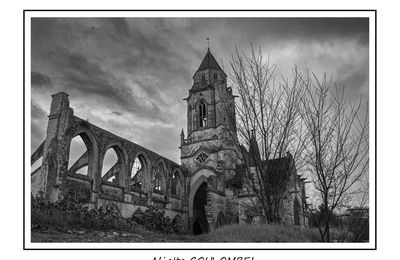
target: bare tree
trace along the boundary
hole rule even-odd
[[[310,141],[305,153],[308,172],[315,191],[315,203],[322,205],[323,219],[316,220],[313,211],[308,211],[317,223],[322,241],[330,241],[330,224],[334,211],[348,204],[354,194],[359,192],[355,184],[361,181],[368,171],[369,158],[368,135],[368,113],[361,118],[362,98],[355,103],[348,100],[345,96],[344,87],[339,87],[332,83],[332,79],[328,80],[325,75],[322,80],[318,80],[316,76],[303,78],[298,73],[297,77],[306,93],[302,98],[302,106],[301,113]]]
[[[237,52],[230,63],[232,70],[231,81],[233,88],[239,97],[235,100],[236,110],[237,127],[238,140],[237,145],[240,156],[243,160],[242,179],[250,197],[255,198],[254,205],[259,211],[261,218],[269,222],[282,222],[282,202],[290,180],[303,165],[302,155],[305,148],[307,140],[301,118],[300,105],[304,94],[300,82],[295,76],[293,82],[281,77],[281,84],[275,85],[275,75],[276,65],[271,65],[269,55],[265,60],[260,47],[256,52],[252,46],[250,55]],[[281,165],[273,169],[269,164],[273,159],[289,158],[289,161],[285,160],[280,161]],[[293,75],[297,75],[296,68]]]

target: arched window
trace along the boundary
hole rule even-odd
[[[87,153],[88,153],[86,145],[80,135],[76,135],[71,141],[69,156],[68,167],[68,172],[70,173],[84,175],[88,175],[88,157]]]
[[[135,161],[134,161],[132,169],[131,174],[130,186],[138,189],[142,189],[143,184],[142,181],[143,176],[142,175],[143,171],[143,167],[139,157],[136,157]]]
[[[172,173],[171,180],[171,194],[173,195],[177,195],[177,186],[176,188],[177,182],[177,177],[175,173],[176,172]]]
[[[189,103],[188,110],[188,120],[187,118],[188,126],[188,132],[191,132],[192,128],[192,108],[190,104]]]
[[[177,173],[176,171],[172,173],[170,177],[171,183],[171,194],[173,195],[180,196],[181,190],[180,181],[179,183],[178,171]]]
[[[200,119],[199,126],[202,127],[206,127],[207,125],[207,107],[204,101],[202,100],[201,99],[199,106],[199,121]]]
[[[202,84],[205,84],[206,80],[205,79],[205,75],[202,75]]]
[[[103,161],[102,173],[101,174],[102,180],[106,181],[111,182],[117,183],[119,175],[120,167],[119,167],[121,163],[119,158],[116,152],[115,147],[110,147],[106,152]]]
[[[155,170],[153,173],[153,182],[154,186],[153,190],[156,192],[163,192],[164,190],[163,176],[164,172],[163,167],[160,163],[159,165]]]

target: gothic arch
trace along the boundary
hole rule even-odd
[[[192,182],[194,176],[196,175],[192,175],[192,179],[190,183],[189,202],[189,216],[192,217],[193,217],[193,203],[195,195],[200,186],[204,183],[206,183],[208,186],[208,177],[211,175],[215,175],[215,173],[211,171],[205,169],[203,169],[202,168],[203,172],[199,171],[198,170],[196,174],[199,175],[195,180],[196,181]]]
[[[201,101],[202,102],[203,101],[207,107],[209,105],[206,99],[204,98],[200,98],[196,101],[195,105],[196,109],[197,109]]]
[[[130,187],[135,184],[140,182],[142,184],[141,185],[140,189],[146,192],[150,190],[149,184],[151,180],[151,165],[150,160],[147,154],[143,151],[138,151],[134,156],[131,164],[129,170],[128,178],[127,182],[129,186]],[[141,166],[141,168],[140,172],[136,173],[136,176],[132,176],[133,167],[136,160],[137,158],[140,162]]]
[[[178,168],[175,168],[171,173],[169,177],[170,185],[170,189],[171,195],[179,196],[183,194],[184,192],[184,186],[183,182],[184,178],[182,171]]]
[[[119,176],[118,181],[119,186],[124,187],[127,179],[127,175],[130,175],[127,173],[128,165],[128,155],[125,149],[121,143],[119,142],[109,142],[102,151],[102,153],[100,161],[100,165],[98,174],[100,179],[102,178],[101,173],[102,175],[102,168],[104,163],[104,159],[106,154],[109,149],[113,149],[118,157],[118,161],[120,164]]]
[[[189,199],[191,203],[190,210],[190,216],[193,221],[192,228],[194,234],[196,235],[209,232],[209,224],[207,220],[206,213],[208,183],[203,179],[199,181],[199,185],[196,185],[196,188],[192,191],[193,197]]]
[[[209,118],[208,113],[208,103],[203,97],[196,102],[196,109],[198,117],[198,122],[196,122],[197,127],[200,128],[206,128],[208,125]]]
[[[69,155],[72,139],[79,135],[85,145],[88,155],[88,172],[87,176],[90,178],[94,179],[96,178],[95,174],[98,167],[99,149],[97,140],[95,136],[89,129],[85,128],[79,128],[79,129],[73,132],[71,132],[67,138],[68,146],[68,155]]]
[[[213,175],[217,178],[218,174],[215,169],[209,166],[205,165],[201,166],[203,167],[200,167],[193,172],[190,179],[190,187],[193,187],[197,181],[197,179],[203,176],[204,176],[206,180],[209,176]]]
[[[168,169],[164,160],[160,158],[152,168],[152,173],[151,177],[152,189],[153,192],[157,192],[166,195],[167,187],[167,182],[166,182],[168,174]]]

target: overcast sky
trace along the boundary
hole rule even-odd
[[[289,77],[291,69],[295,63],[302,70],[309,69],[321,77],[324,71],[329,75],[333,75],[336,82],[347,87],[348,98],[356,100],[362,94],[368,100],[368,66],[369,58],[368,19],[318,18],[311,19],[297,18],[214,18],[167,18],[88,19],[80,18],[32,18],[32,77],[32,120],[31,127],[33,152],[44,139],[51,98],[51,94],[64,91],[70,95],[70,102],[76,116],[85,119],[98,126],[150,149],[179,163],[180,152],[178,148],[180,143],[179,135],[182,128],[186,131],[186,104],[182,99],[186,97],[192,84],[192,76],[200,64],[207,50],[206,38],[210,37],[210,50],[229,76],[229,63],[236,44],[238,49],[247,52],[251,42],[256,46],[261,45],[265,53],[270,53],[272,62],[278,65],[278,73]]]

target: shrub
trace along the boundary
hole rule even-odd
[[[130,218],[123,218],[117,209],[110,205],[106,205],[102,206],[97,209],[90,209],[76,196],[67,196],[63,199],[57,202],[52,203],[45,200],[43,195],[39,194],[36,198],[32,197],[31,218],[32,228],[45,230],[47,229],[62,230],[80,228],[102,230],[115,230],[134,231],[138,224],[144,226],[147,230],[157,231],[168,234],[175,233],[183,233],[183,225],[179,222],[172,222],[168,216],[165,216],[165,211],[151,206],[147,208],[144,212],[139,208]]]
[[[32,228],[41,229],[50,229],[61,230],[77,228],[81,228],[103,230],[125,230],[130,231],[134,228],[136,224],[128,219],[122,218],[117,210],[113,207],[109,205],[102,206],[97,209],[90,209],[77,198],[67,196],[63,199],[57,202],[47,202],[41,193],[36,198],[32,198],[31,217]]]
[[[144,212],[139,208],[132,216],[130,219],[139,224],[144,226],[147,230],[158,231],[165,233],[182,233],[183,230],[182,223],[176,222],[172,222],[168,216],[165,216],[165,211],[157,208],[153,206],[149,206]]]

